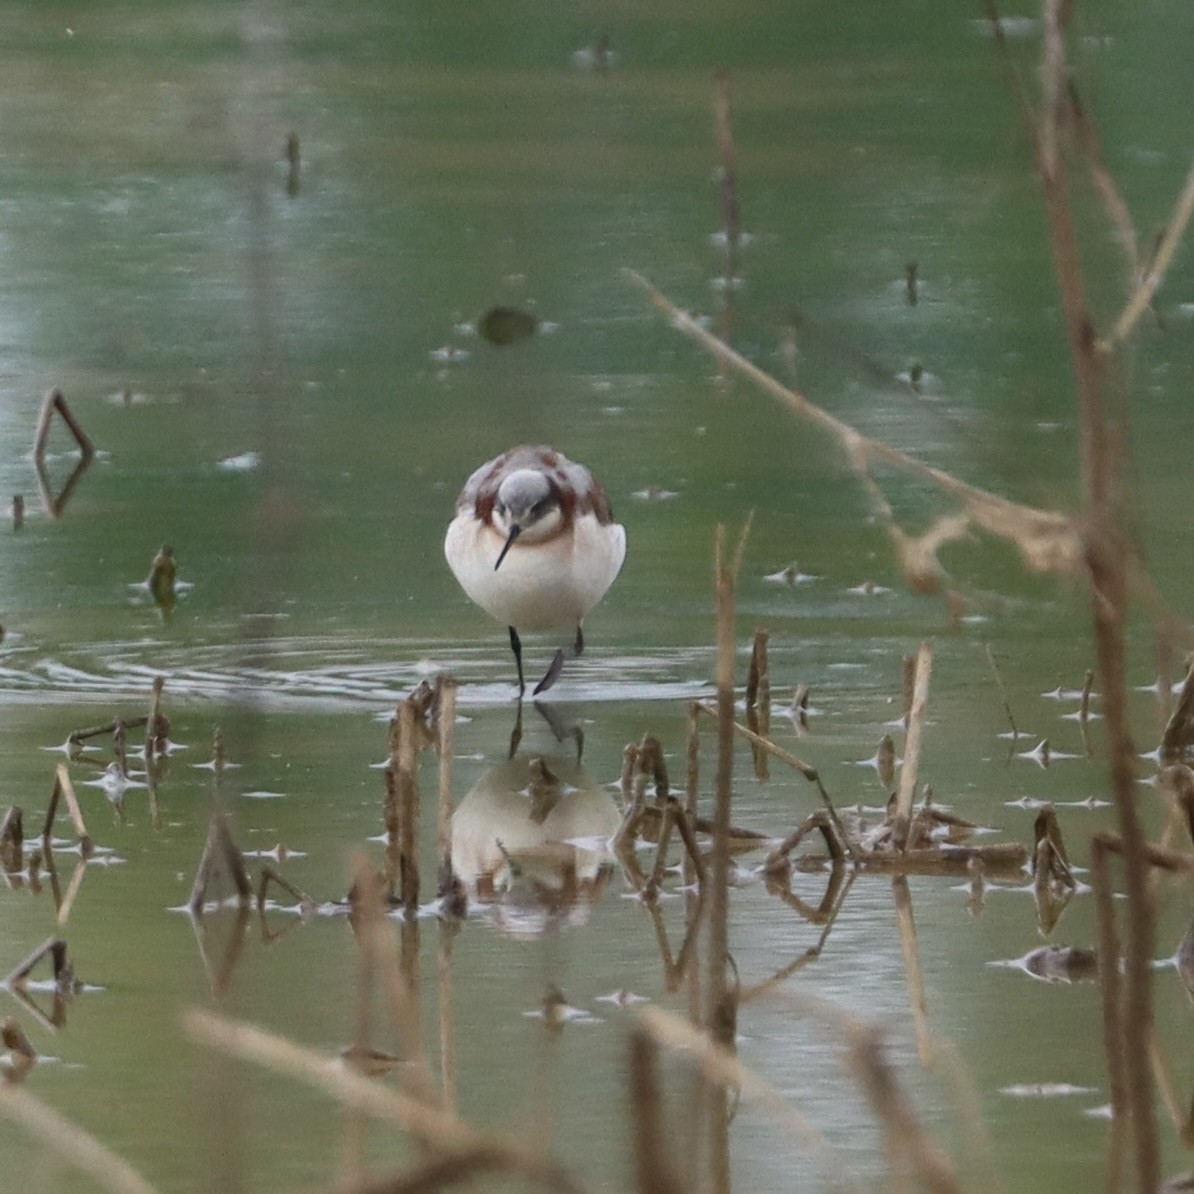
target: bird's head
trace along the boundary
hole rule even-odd
[[[515,542],[534,543],[550,538],[559,529],[564,517],[558,490],[544,473],[533,469],[518,469],[506,476],[499,486],[493,509],[493,525],[506,540],[495,564],[495,572]]]

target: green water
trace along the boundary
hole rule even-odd
[[[356,949],[344,919],[322,915],[268,945],[255,917],[227,991],[215,998],[185,903],[214,803],[230,807],[244,848],[300,850],[281,869],[320,901],[343,896],[354,855],[379,857],[385,717],[420,677],[446,668],[461,681],[455,788],[459,800],[504,761],[514,716],[507,636],[457,590],[439,546],[459,487],[476,465],[518,441],[554,443],[602,477],[630,542],[624,574],[586,624],[587,648],[555,691],[562,714],[581,720],[593,784],[617,780],[623,745],[654,732],[682,774],[686,700],[712,691],[712,533],[754,516],[739,593],[742,662],[755,625],[769,627],[777,698],[806,682],[815,708],[806,738],[777,717],[776,739],[817,766],[840,803],[880,805],[887,794],[867,760],[900,711],[901,658],[928,637],[937,647],[923,778],[959,815],[1027,841],[1035,812],[1009,802],[1106,796],[1098,722],[1087,758],[1069,700],[1040,694],[1079,687],[1092,659],[1087,602],[1077,585],[1024,575],[1009,549],[980,538],[946,548],[944,562],[970,597],[970,619],[954,627],[939,603],[903,591],[883,533],[836,446],[742,383],[721,384],[712,363],[656,315],[621,271],[639,270],[683,307],[732,325],[735,346],[845,420],[969,481],[1027,503],[1072,510],[1079,504],[1074,405],[1041,208],[1019,119],[996,54],[967,6],[707,5],[174,4],[108,4],[9,3],[0,14],[0,491],[26,497],[25,528],[0,532],[0,800],[40,819],[69,730],[143,709],[152,675],[163,673],[177,752],[157,788],[158,816],[135,787],[117,816],[84,761],[71,764],[94,837],[123,861],[87,870],[63,935],[87,984],[55,1034],[10,999],[8,1008],[46,1055],[27,1088],[92,1132],[165,1191],[313,1186],[335,1179],[343,1126],[333,1104],[284,1079],[213,1061],[182,1038],[179,1011],[209,1005],[334,1053],[352,1038]],[[512,901],[469,919],[452,944],[452,1001],[460,1111],[474,1122],[542,1139],[600,1191],[630,1185],[625,1029],[632,1015],[596,998],[625,987],[680,1012],[685,996],[668,991],[653,924],[616,869],[594,901],[554,924]],[[1107,1102],[1096,988],[1041,983],[993,963],[1048,941],[1093,944],[1093,908],[1080,893],[1044,939],[1027,892],[995,891],[977,916],[955,879],[911,881],[932,1031],[954,1043],[974,1085],[1007,1189],[1088,1189],[1100,1180],[1106,1123],[1086,1113]],[[919,1071],[889,879],[855,882],[820,959],[740,1014],[741,1056],[793,1100],[866,1181],[883,1172],[882,1142],[833,1035],[809,1019],[797,996],[815,994],[879,1024],[927,1125],[961,1150],[949,1078]],[[1149,5],[1081,10],[1074,63],[1146,245],[1188,170],[1183,15]],[[1179,254],[1132,360],[1134,527],[1162,593],[1185,615],[1194,535],[1184,479],[1191,379],[1189,254]],[[821,931],[765,891],[747,856],[732,902],[731,945],[744,985],[759,983],[814,945]],[[57,520],[45,515],[28,455],[42,392],[57,385],[100,450]],[[712,72],[730,71],[745,245],[740,289],[720,289]],[[761,1111],[740,1109],[729,1136],[738,1189],[821,1189],[821,1176]],[[776,764],[763,784],[739,754],[735,820],[779,836],[815,808],[815,792]],[[15,881],[0,896],[0,972],[57,930],[52,894]],[[1157,973],[1158,1022],[1180,1082],[1187,1080],[1188,999],[1171,970]],[[1115,311],[1122,270],[1096,204],[1081,204],[1101,313]],[[0,1121],[8,1180],[35,1189],[69,1187],[21,1130]],[[435,1071],[440,1057],[439,925],[421,921],[422,1026]],[[167,621],[136,588],[162,542],[173,544],[188,591]],[[506,349],[487,344],[469,326],[496,303],[533,310],[544,330]],[[533,1017],[549,982],[597,1017],[550,1040]],[[944,509],[919,482],[883,475],[885,492],[912,531]],[[1061,808],[1062,825],[1079,864],[1107,808]],[[1187,891],[1164,891],[1158,953],[1170,954],[1190,916]],[[1144,618],[1133,625],[1129,677],[1143,688],[1156,673]],[[1157,742],[1156,697],[1139,691],[1132,706],[1140,749]],[[523,754],[568,753],[529,709]],[[60,426],[51,441],[50,482],[61,485],[75,458]],[[369,1146],[379,1166],[407,1159],[403,1140],[378,1129]],[[206,761],[217,725],[233,762],[216,792]],[[1043,1082],[1084,1088],[1063,1098],[1013,1098],[1004,1089]],[[988,643],[1024,738],[1011,746]],[[1012,45],[1028,80],[1040,44],[1033,30]],[[815,580],[792,586],[764,579],[795,560]],[[1061,755],[1047,769],[1022,756],[1044,736]],[[605,32],[614,55],[603,72],[582,53]],[[288,194],[286,137],[302,145],[296,193]],[[424,811],[424,876],[433,873],[434,814]],[[678,949],[683,902],[667,899],[662,910]],[[780,345],[799,315],[795,379]],[[816,904],[825,879],[802,875],[795,890]],[[918,263],[919,302],[908,304],[904,267]],[[209,961],[221,955],[221,915],[204,941]],[[1166,1125],[1166,1172],[1186,1164]],[[528,638],[531,672],[556,644]],[[1161,822],[1153,788],[1140,788],[1150,827]],[[916,362],[928,372],[918,392],[900,377]]]

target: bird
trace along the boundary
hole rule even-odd
[[[445,534],[444,553],[452,572],[469,598],[498,621],[506,623],[517,668],[519,697],[525,692],[520,631],[575,630],[570,652],[577,657],[584,651],[582,620],[605,594],[621,570],[626,550],[626,529],[615,521],[605,489],[587,468],[548,446],[519,445],[485,463],[470,475],[457,500],[456,513]],[[562,645],[532,693],[537,697],[557,681],[567,655]]]

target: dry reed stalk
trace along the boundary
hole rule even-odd
[[[74,868],[66,888],[57,904],[56,921],[59,927],[65,926],[69,919],[86,873],[87,863],[85,859],[81,859]]]
[[[676,818],[675,811],[679,802],[665,802],[662,811],[662,819],[657,840],[654,865],[645,889],[645,894],[650,898],[657,896],[666,870],[668,850]]]
[[[305,912],[314,906],[315,901],[305,892],[281,874],[272,864],[266,863],[261,868],[256,897],[258,909],[264,910],[267,888],[271,882],[280,887],[301,905]]]
[[[153,679],[146,723],[145,744],[145,758],[147,770],[150,770],[155,756],[166,749],[169,730],[169,722],[160,712],[161,699],[164,686],[164,677],[158,676]]]
[[[437,854],[441,868],[451,866],[451,821],[453,810],[453,793],[454,749],[457,685],[452,676],[441,676],[437,691],[438,773]]]
[[[101,724],[70,732],[68,739],[69,744],[76,744],[92,737],[114,733],[120,723],[121,719],[113,719]],[[126,728],[140,728],[148,723],[148,717],[139,717],[122,721]]]
[[[715,136],[720,162],[720,185],[719,192],[721,225],[727,240],[728,254],[727,275],[732,278],[737,249],[741,236],[741,223],[738,205],[736,168],[737,156],[734,136],[729,72],[719,69],[715,74],[714,103]]]
[[[63,939],[55,937],[48,939],[30,953],[5,977],[0,985],[7,988],[19,988],[25,983],[35,966],[48,955],[51,959],[53,977],[58,987],[73,981],[73,970],[71,966],[67,944]]]
[[[682,1194],[685,1188],[675,1172],[667,1156],[667,1146],[669,1139],[659,1083],[658,1047],[655,1038],[640,1024],[633,1029],[630,1036],[630,1107],[638,1194]]]
[[[847,857],[847,841],[840,836],[837,825],[823,811],[819,810],[812,814],[786,837],[769,851],[763,862],[763,872],[773,872],[783,870],[789,865],[789,855],[808,833],[814,830],[820,831],[825,841],[827,849],[835,870]]]
[[[893,876],[893,896],[897,917],[902,955],[908,989],[909,1000],[921,1064],[927,1070],[933,1068],[935,1059],[929,1026],[927,998],[909,887],[905,874]]]
[[[419,796],[417,784],[418,746],[418,709],[415,702],[408,698],[399,705],[398,716],[397,785],[398,809],[398,850],[400,873],[400,899],[407,916],[412,918],[417,911],[419,895],[418,840],[419,812]]]
[[[903,1162],[932,1194],[961,1194],[961,1185],[948,1158],[925,1132],[884,1055],[880,1036],[875,1028],[854,1023],[848,1030],[852,1066],[884,1131],[888,1154],[893,1169]]]
[[[1154,1030],[1150,1042],[1150,1059],[1161,1100],[1168,1114],[1176,1136],[1187,1149],[1191,1144],[1191,1130],[1194,1124],[1183,1103],[1171,1062],[1154,1026]]]
[[[875,462],[910,472],[934,485],[942,493],[958,501],[970,522],[1017,547],[1029,571],[1052,571],[1070,575],[1082,569],[1082,538],[1076,521],[1060,513],[1028,507],[966,483],[899,450],[863,434],[763,371],[680,309],[638,273],[626,269],[625,275],[645,292],[650,302],[667,317],[672,326],[704,347],[714,357],[784,404],[791,412],[834,436],[858,475],[866,477]]]
[[[0,1092],[0,1116],[20,1125],[54,1154],[69,1162],[94,1183],[113,1194],[156,1194],[156,1188],[131,1166],[90,1134],[24,1090],[9,1086]]]
[[[1136,807],[1134,787],[1134,750],[1128,722],[1125,631],[1131,553],[1123,508],[1123,426],[1108,413],[1105,393],[1107,350],[1123,341],[1151,300],[1194,207],[1194,169],[1189,176],[1171,227],[1152,265],[1105,343],[1098,340],[1091,318],[1065,154],[1058,149],[1067,105],[1046,101],[1039,124],[1037,162],[1077,390],[1084,500],[1082,554],[1089,583],[1113,793],[1124,847],[1128,929],[1122,1028],[1127,1090],[1134,1135],[1137,1179],[1141,1190],[1154,1191],[1160,1178],[1152,1077],[1147,1057],[1153,1016],[1152,959],[1155,936],[1154,912],[1144,847],[1145,838]],[[1064,95],[1070,75],[1066,53],[1067,23],[1071,13],[1067,0],[1045,0],[1043,11],[1043,91],[1047,101]]]
[[[89,858],[94,851],[94,843],[87,830],[80,805],[65,763],[58,763],[55,770],[55,780],[42,834],[43,842],[48,853],[51,837],[51,833],[60,799],[64,799],[76,833],[83,858]]]
[[[1100,352],[1109,353],[1124,342],[1131,334],[1140,318],[1151,304],[1168,270],[1194,211],[1194,165],[1193,163],[1175,205],[1174,212],[1155,250],[1151,261],[1108,336],[1096,342]]]
[[[61,390],[54,388],[45,395],[39,414],[35,436],[33,455],[35,462],[44,462],[53,416],[56,412],[63,420],[79,448],[83,461],[90,461],[95,453],[95,448],[71,410]]]
[[[674,1014],[657,1008],[645,1008],[637,1014],[639,1022],[648,1033],[667,1048],[690,1054],[708,1082],[739,1091],[744,1098],[757,1102],[797,1139],[800,1145],[815,1161],[836,1189],[853,1191],[862,1194],[864,1188],[823,1134],[785,1098],[781,1092],[742,1063],[733,1052],[711,1040],[709,1036]]]
[[[1010,701],[1007,690],[990,644],[985,645],[985,653],[997,686],[1004,712],[1008,720],[1014,742],[1019,736],[1018,728],[1010,705]]]
[[[23,811],[20,806],[13,805],[8,808],[0,825],[0,851],[7,851],[19,861],[23,846],[24,839],[23,822]]]
[[[921,644],[916,657],[912,699],[902,768],[893,817],[893,838],[896,849],[903,850],[907,844],[922,747],[933,655],[932,644],[926,641]]]
[[[234,885],[241,905],[249,904],[253,898],[252,884],[245,865],[243,856],[233,838],[227,814],[218,813],[213,815],[187,906],[193,916],[199,916],[202,912],[207,889],[221,860]]]
[[[699,796],[700,761],[700,743],[699,726],[700,706],[698,702],[693,701],[688,704],[686,718],[686,770],[685,809],[691,818],[697,815]]]
[[[921,848],[907,848],[903,851],[877,850],[860,854],[853,864],[863,874],[894,874],[936,876],[969,876],[975,864],[981,864],[988,876],[1013,877],[1023,870],[1030,857],[1030,850],[1023,843],[1012,842],[981,846],[960,846]],[[835,863],[834,857],[806,855],[795,861],[799,870],[815,872]]]
[[[471,1179],[479,1184],[484,1177],[508,1174],[547,1189],[568,1192],[576,1191],[575,1183],[563,1169],[546,1165],[531,1173],[505,1150],[486,1143],[481,1143],[446,1156],[434,1156],[402,1171],[364,1179],[357,1183],[346,1185],[339,1183],[333,1186],[307,1190],[304,1194],[431,1194],[458,1185],[467,1185]]]
[[[1174,759],[1186,751],[1194,742],[1194,659],[1189,664],[1177,699],[1162,732],[1160,743],[1160,753],[1167,759]]]
[[[768,651],[769,631],[760,626],[755,632],[749,668],[745,697],[745,706],[748,725],[763,738],[769,738],[771,708]],[[769,752],[752,743],[752,752],[756,777],[764,781],[769,778]]]
[[[451,1113],[384,1086],[345,1067],[338,1059],[324,1056],[260,1028],[199,1009],[190,1009],[182,1014],[182,1027],[190,1038],[227,1055],[264,1066],[271,1071],[301,1080],[331,1096],[344,1106],[352,1106],[377,1120],[396,1124],[442,1156],[465,1154],[482,1147],[493,1150],[495,1163],[561,1191],[583,1194],[586,1188],[549,1158],[504,1140],[475,1131]]]
[[[716,662],[718,749],[716,770],[711,902],[710,907],[708,973],[704,1022],[712,1026],[720,1020],[727,996],[726,969],[729,955],[728,932],[731,815],[735,718],[734,670],[735,658],[735,588],[750,527],[749,517],[739,537],[732,559],[727,560],[725,527],[719,524],[715,538],[715,584],[717,639]]]
[[[846,832],[827,791],[824,787],[817,770],[775,743],[757,734],[746,726],[734,721],[733,731],[786,763],[816,786],[828,814],[835,824],[836,830],[848,853],[856,860],[862,856]],[[710,717],[719,717],[718,711],[702,702],[694,702],[696,708]]]
[[[686,777],[684,806],[685,820],[691,829],[697,815],[699,799],[700,765],[700,729],[699,725],[700,709],[696,701],[689,702],[686,713]],[[687,854],[683,866],[683,878],[686,885],[691,885],[695,877],[694,868]]]

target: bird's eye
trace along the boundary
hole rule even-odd
[[[494,505],[494,512],[500,516],[504,516],[506,512],[506,508],[505,504],[501,499],[496,499]]]

